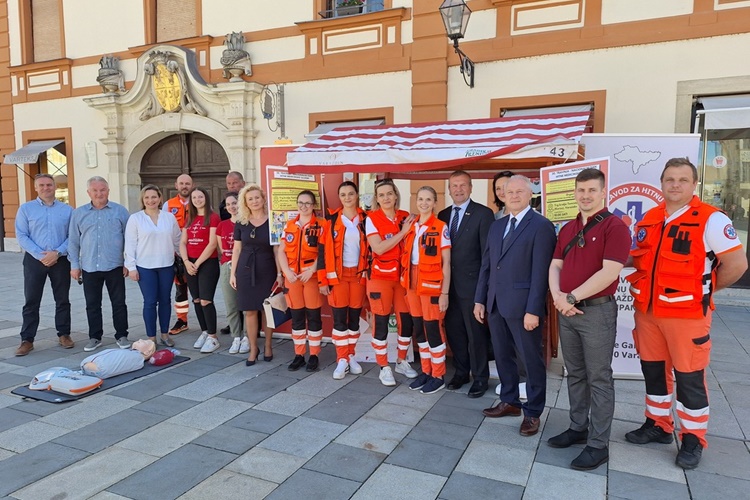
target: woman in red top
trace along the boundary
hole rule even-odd
[[[435,217],[434,210],[437,200],[437,194],[431,186],[425,186],[418,189],[416,202],[420,218],[414,222],[404,240],[402,259],[403,273],[401,279],[402,285],[407,289],[407,300],[414,324],[414,329],[423,371],[409,386],[411,390],[420,390],[424,394],[432,394],[444,388],[446,346],[444,336],[439,324],[444,318],[447,309],[450,284],[450,237],[447,225]]]
[[[296,218],[288,221],[283,234],[282,251],[278,253],[279,266],[285,278],[286,296],[292,316],[292,334],[296,356],[288,367],[289,371],[296,371],[307,364],[307,371],[316,371],[319,363],[318,357],[322,335],[322,321],[321,316],[322,296],[319,290],[319,283],[316,271],[318,266],[318,246],[324,233],[325,220],[315,216],[314,211],[316,200],[314,193],[305,189],[298,194],[297,201],[299,213]],[[306,339],[310,347],[310,357],[306,364],[304,355]]]
[[[202,332],[193,347],[204,353],[209,353],[218,349],[220,344],[216,336],[217,324],[216,310],[213,301],[219,278],[219,267],[216,238],[216,229],[220,221],[220,216],[212,211],[208,191],[199,187],[191,190],[188,208],[188,219],[182,233],[180,244],[180,253],[186,267],[188,285],[194,304],[196,313]]]
[[[319,248],[320,263],[319,278],[321,283],[320,292],[327,297],[332,310],[333,321],[332,340],[336,348],[338,364],[333,373],[333,379],[343,379],[348,371],[353,374],[362,374],[362,368],[354,358],[356,345],[360,335],[359,327],[360,315],[364,303],[365,293],[365,279],[367,244],[364,234],[365,213],[359,206],[359,199],[357,187],[352,181],[345,181],[337,188],[342,207],[328,214],[323,243]]]
[[[243,335],[242,320],[240,312],[237,307],[236,290],[230,285],[232,255],[233,255],[235,225],[238,212],[238,192],[228,192],[224,198],[226,211],[230,214],[230,218],[220,222],[216,231],[216,238],[220,259],[220,282],[225,304],[226,314],[233,340],[232,344],[228,354],[249,353],[249,345],[247,337]]]
[[[383,385],[392,386],[396,384],[392,370],[388,365],[387,348],[388,323],[391,312],[395,311],[398,327],[398,358],[395,370],[409,378],[416,378],[418,374],[411,367],[406,360],[407,352],[411,342],[413,325],[406,301],[404,288],[400,285],[402,242],[416,217],[403,210],[399,210],[400,196],[392,179],[383,179],[375,183],[375,210],[369,213],[366,222],[366,230],[367,240],[372,252],[372,258],[367,289],[370,306],[375,318],[372,346],[376,356],[376,361],[381,368],[379,378]]]

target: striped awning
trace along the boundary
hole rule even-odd
[[[576,158],[578,143],[589,119],[589,111],[433,123],[355,127],[335,129],[287,154],[287,165],[292,173],[359,172],[408,172],[451,169],[477,161],[492,158]]]

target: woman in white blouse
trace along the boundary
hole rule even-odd
[[[171,213],[160,210],[162,199],[161,189],[154,185],[146,185],[141,191],[142,210],[131,215],[126,225],[125,238],[125,266],[129,271],[129,277],[138,283],[144,299],[143,315],[148,337],[156,343],[156,326],[158,317],[161,336],[159,343],[171,347],[175,344],[168,334],[171,311],[171,290],[174,278],[174,256],[179,247],[181,232],[175,217]]]

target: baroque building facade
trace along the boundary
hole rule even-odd
[[[96,0],[0,0],[0,153],[6,160],[2,165],[2,202],[6,247],[14,247],[13,221],[18,205],[34,197],[33,174],[47,171],[59,177],[60,196],[75,206],[87,201],[85,180],[96,174],[109,179],[113,199],[136,211],[139,187],[147,181],[163,186],[169,196],[175,176],[187,171],[219,195],[227,170],[238,170],[250,181],[260,181],[260,147],[281,143],[304,144],[317,127],[360,122],[394,124],[499,117],[508,110],[586,105],[592,110],[589,131],[612,133],[667,133],[700,131],[705,141],[730,141],[739,158],[724,171],[708,172],[713,165],[701,165],[701,172],[722,197],[731,195],[746,229],[750,197],[750,123],[712,136],[701,109],[715,97],[730,96],[732,111],[750,107],[750,63],[740,48],[750,46],[750,0],[466,0],[472,13],[461,48],[475,63],[475,87],[467,87],[438,12],[441,0],[369,0],[354,10],[337,9],[338,0],[302,0],[280,3],[254,0],[123,0],[114,8]],[[491,200],[486,179],[474,185],[478,201]],[[16,151],[25,147],[27,163],[8,163]],[[279,90],[283,90],[283,130],[279,128]],[[509,168],[535,168],[534,164],[518,164]]]

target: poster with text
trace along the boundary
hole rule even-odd
[[[542,214],[555,224],[555,231],[559,233],[560,227],[569,221],[575,219],[578,213],[578,209],[575,197],[575,179],[579,172],[589,168],[593,168],[601,171],[605,174],[605,179],[609,179],[609,159],[604,157],[595,159],[563,164],[541,168],[540,173],[541,178]]]
[[[623,135],[617,134],[584,134],[581,142],[585,147],[586,157],[608,157],[610,161],[609,196],[609,210],[616,216],[620,217],[630,229],[632,243],[631,248],[635,247],[635,226],[645,213],[663,200],[660,179],[661,173],[667,160],[677,157],[687,157],[695,164],[698,159],[700,135],[696,134]],[[618,303],[617,337],[612,362],[613,370],[617,378],[642,378],[639,358],[633,342],[632,333],[634,326],[633,300],[625,277],[633,272],[634,268],[624,268],[620,275],[616,298]]]
[[[270,222],[270,240],[272,245],[279,245],[286,223],[298,215],[297,206],[297,195],[304,190],[309,190],[315,194],[316,200],[315,210],[320,213],[323,202],[319,179],[315,174],[290,174],[286,167],[267,165],[265,178],[267,183],[266,190],[268,194],[268,210]]]

